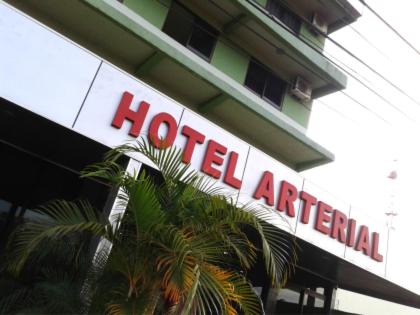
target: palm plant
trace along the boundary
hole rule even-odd
[[[12,243],[9,270],[15,274],[21,272],[29,261],[36,263],[40,247],[52,241],[88,234],[101,240],[102,250],[97,250],[91,267],[84,282],[79,308],[83,313],[88,309],[82,305],[89,305],[91,313],[132,314],[263,314],[262,304],[246,277],[248,272],[256,262],[259,253],[263,256],[267,273],[273,286],[280,286],[286,281],[296,259],[293,239],[286,233],[269,223],[279,215],[266,208],[249,205],[241,206],[234,203],[232,198],[209,179],[200,175],[181,162],[182,154],[178,148],[157,149],[143,140],[113,149],[105,160],[86,169],[82,176],[93,177],[119,187],[118,206],[125,210],[108,219],[104,217],[87,203],[56,201],[46,205],[37,210],[40,215],[37,220],[25,223],[15,234]],[[139,154],[148,158],[161,173],[161,180],[156,180],[144,171],[139,174],[128,174],[116,161],[121,154]]]
[[[88,256],[89,248],[89,239],[86,234],[80,233],[74,235],[52,239],[45,239],[36,249],[36,254],[23,259],[27,262],[21,267],[9,266],[8,270],[4,268],[0,271],[0,314],[77,314],[81,308],[80,289],[87,274],[92,259]],[[18,256],[8,264],[18,262]],[[19,268],[19,273],[12,272]],[[5,261],[0,264],[4,267]]]

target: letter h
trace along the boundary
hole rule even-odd
[[[119,129],[122,127],[124,120],[129,120],[132,124],[130,129],[129,134],[134,137],[139,137],[141,129],[143,125],[148,111],[150,106],[147,102],[142,101],[139,106],[138,110],[136,111],[131,110],[130,107],[133,99],[133,95],[127,91],[124,92],[120,102],[116,113],[114,118],[112,122],[112,126]]]

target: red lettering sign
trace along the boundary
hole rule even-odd
[[[301,222],[308,225],[310,213],[312,206],[316,205],[317,201],[315,197],[304,191],[300,191],[300,198],[302,201],[302,207]]]
[[[217,142],[213,140],[209,140],[203,163],[201,168],[202,172],[207,174],[217,179],[221,178],[221,171],[213,167],[213,164],[220,166],[222,165],[224,160],[220,155],[225,155],[227,151],[227,148]]]
[[[356,238],[357,221],[351,218],[347,218],[346,214],[338,210],[334,210],[331,206],[305,191],[300,191],[292,184],[286,180],[282,180],[278,191],[278,198],[276,209],[281,212],[285,212],[288,217],[296,217],[295,203],[299,198],[301,202],[299,223],[309,224],[312,209],[316,204],[316,211],[314,229],[358,251],[378,262],[383,262],[383,257],[379,252],[379,234],[374,231],[371,235],[367,226],[361,224]],[[220,180],[225,166],[225,174],[222,181],[232,187],[239,190],[242,185],[242,179],[235,177],[239,156],[237,152],[227,150],[229,149],[213,139],[208,139],[205,153],[201,166],[201,172]],[[137,111],[130,109],[134,96],[130,93],[124,91],[111,125],[116,128],[120,129],[126,120],[132,124],[128,134],[136,138],[140,135],[146,118],[149,112],[150,104],[144,101],[140,102]],[[178,125],[174,117],[168,113],[162,112],[152,117],[148,132],[148,138],[153,145],[158,148],[165,148],[173,145],[178,133]],[[187,138],[182,153],[182,162],[187,164],[192,162],[195,149],[198,145],[203,145],[207,136],[187,125],[183,125],[179,134]],[[275,202],[275,188],[274,175],[267,169],[262,175],[252,197],[257,200],[263,199],[266,205],[273,207]],[[158,136],[162,127],[166,127],[166,134],[162,137]],[[224,167],[225,156],[228,161]]]
[[[229,158],[225,177],[224,178],[224,182],[234,188],[239,189],[241,188],[242,182],[240,179],[235,178],[234,174],[235,172],[238,159],[238,153],[234,152],[230,152]]]
[[[129,120],[132,124],[129,134],[134,137],[139,137],[141,129],[144,123],[144,121],[150,106],[147,102],[141,102],[137,111],[137,112],[130,109],[130,106],[133,99],[133,95],[128,92],[124,92],[116,113],[114,118],[112,122],[112,126],[119,129],[122,127],[124,120]]]
[[[373,233],[372,234],[372,255],[371,257],[375,260],[379,262],[382,262],[383,260],[383,256],[378,252],[379,248],[379,234],[375,232]]]
[[[370,256],[370,245],[369,234],[369,230],[367,226],[361,225],[359,231],[358,236],[355,248],[356,251],[363,251],[364,254],[368,256]]]
[[[346,245],[349,247],[353,247],[355,243],[355,238],[356,222],[357,224],[356,220],[352,219],[349,219],[348,222],[347,234],[347,238]]]
[[[330,234],[330,228],[324,225],[324,223],[328,223],[331,222],[331,218],[330,214],[333,210],[332,207],[325,203],[321,201],[318,202],[317,211],[315,225],[315,229],[319,231],[324,234]]]
[[[191,160],[196,144],[203,144],[205,139],[205,136],[194,129],[188,126],[183,126],[182,130],[182,134],[187,137],[187,142],[183,152],[182,161],[187,164],[191,162]]]
[[[177,134],[177,123],[174,117],[167,113],[160,113],[153,118],[150,124],[149,131],[148,135],[151,142],[156,148],[166,148],[173,145]],[[159,130],[162,124],[166,124],[168,130],[165,138],[159,138]]]
[[[272,206],[274,205],[274,182],[273,175],[270,171],[265,171],[259,183],[253,196],[256,200],[258,200],[262,198],[264,198],[267,205]]]
[[[346,242],[346,234],[347,220],[348,222],[347,216],[343,213],[337,210],[334,210],[333,215],[332,226],[331,233],[331,237],[338,240],[339,242],[344,243]]]
[[[283,180],[281,184],[279,196],[279,200],[277,206],[277,210],[282,211],[286,211],[286,214],[291,217],[295,217],[295,210],[293,202],[297,200],[298,196],[298,192],[295,186],[288,182],[284,180]]]

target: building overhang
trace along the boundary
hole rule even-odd
[[[309,243],[299,239],[298,242],[300,248],[298,265],[297,267],[295,281],[300,281],[302,285],[308,285],[306,286],[325,284],[333,285],[339,288],[404,305],[417,308],[420,308],[420,295],[384,278],[369,271],[361,268],[350,262],[329,253]]]
[[[356,21],[361,15],[357,8],[348,0],[321,0],[317,1],[307,0],[286,0],[284,1],[289,7],[293,8],[303,16],[304,16],[308,19],[315,13],[319,14],[326,22],[328,26],[328,35]]]
[[[269,55],[277,53],[278,66],[274,63],[269,65],[275,68],[280,67],[282,72],[288,73],[292,77],[297,74],[304,77],[311,85],[313,89],[313,99],[344,89],[347,83],[347,78],[345,74],[321,53],[317,43],[308,43],[293,32],[280,22],[275,20],[266,9],[251,0],[238,0],[234,2],[242,11],[231,13],[237,15],[244,12],[251,16],[238,26],[234,34],[237,38],[243,37],[241,45],[247,42],[251,42],[259,47],[267,47],[263,48],[268,60],[275,59]],[[254,37],[242,35],[240,33],[245,33],[247,29],[252,29],[255,35]],[[271,54],[268,46],[271,46],[275,45],[275,49],[271,47]],[[221,2],[221,0],[211,0],[217,2]]]

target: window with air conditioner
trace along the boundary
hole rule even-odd
[[[196,16],[190,11],[178,3],[177,2],[173,2],[169,11],[164,25],[162,31],[174,39],[181,44],[185,46],[198,55],[206,60],[210,60],[217,41],[218,33],[212,26],[202,19]]]
[[[287,83],[283,81],[280,77],[275,74],[256,60],[254,58],[250,61],[244,85],[262,98],[270,103],[275,106],[280,108],[285,91],[286,91]]]
[[[284,24],[289,28],[295,33],[298,34],[300,30],[301,25],[301,21],[299,17],[283,5],[282,4],[280,0],[268,0],[266,6],[266,10],[273,16]]]

